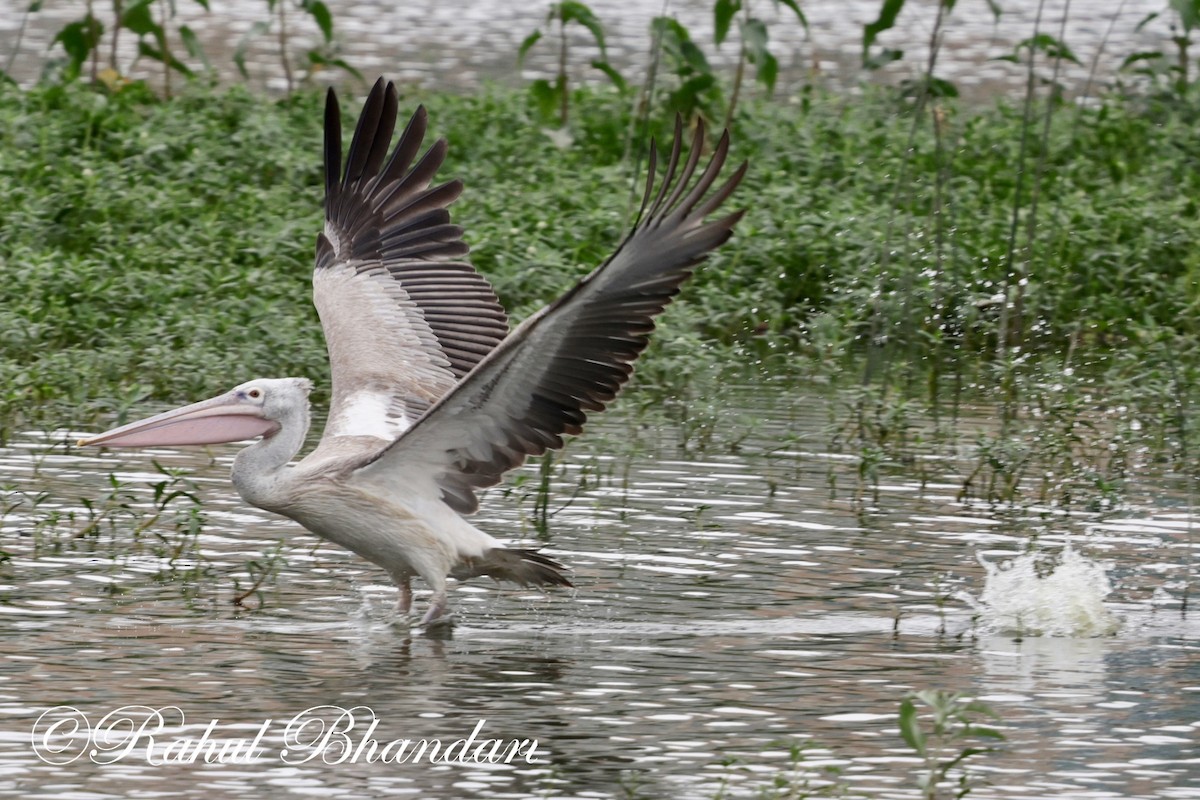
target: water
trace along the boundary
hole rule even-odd
[[[370,79],[381,73],[413,87],[474,88],[490,81],[513,84],[555,74],[558,50],[544,19],[550,3],[498,3],[491,0],[429,0],[405,3],[329,0],[341,55]],[[786,6],[755,2],[754,13],[769,23],[770,49],[780,62],[779,96],[786,97],[811,81],[852,88],[861,80],[862,26],[877,19],[883,0],[805,0],[800,4],[810,24],[807,34]],[[1060,79],[1078,92],[1088,82],[1095,57],[1099,82],[1112,82],[1123,59],[1134,52],[1157,50],[1174,54],[1166,0],[1048,0],[1038,30],[1065,40],[1081,64],[1063,63]],[[1025,67],[996,60],[1033,35],[1038,3],[1000,0],[1004,12],[997,21],[986,2],[959,2],[947,21],[937,74],[956,83],[965,96],[977,98],[1024,89]],[[712,44],[712,0],[676,0],[668,3],[627,0],[593,0],[588,3],[604,26],[609,59],[636,86],[642,82],[649,58],[649,20],[664,12],[684,23],[718,72],[729,76],[737,56],[736,37],[717,50]],[[232,59],[237,46],[255,24],[269,19],[266,3],[211,0],[208,14],[196,3],[176,3],[178,13],[171,30],[186,24],[195,31],[209,59],[226,81],[240,80]],[[32,17],[20,49],[14,50],[25,0],[0,0],[0,65],[12,54],[12,75],[25,84],[38,77],[56,32],[85,13],[83,1],[49,3]],[[911,0],[898,17],[895,28],[880,35],[877,46],[904,50],[904,59],[883,69],[874,80],[895,81],[918,75],[925,65],[937,5],[929,0]],[[280,92],[287,88],[274,32],[249,38],[245,57],[252,84]],[[308,16],[297,11],[289,16],[293,61],[303,64],[305,50],[320,43],[320,32]],[[573,35],[575,80],[604,81],[600,73],[585,66],[600,55],[586,32]],[[161,81],[160,72],[147,63],[135,64],[136,38],[126,33],[121,44],[120,71]],[[515,58],[523,38],[539,27],[549,36],[532,49],[522,70]],[[199,70],[178,40],[172,51]],[[1162,15],[1137,31],[1138,23],[1155,11]],[[97,15],[104,19],[108,8],[97,3]],[[110,48],[106,37],[101,46],[106,58]]]
[[[855,500],[856,459],[827,451],[827,417],[818,402],[775,393],[740,401],[759,422],[735,450],[681,451],[677,429],[645,430],[628,412],[609,415],[559,461],[553,488],[550,550],[574,568],[577,590],[546,595],[476,582],[454,587],[460,624],[449,641],[414,636],[392,624],[394,592],[377,569],[237,500],[226,477],[234,449],[79,454],[31,432],[0,453],[4,478],[26,493],[0,525],[0,546],[13,557],[0,573],[0,797],[431,797],[435,798],[755,796],[774,781],[837,781],[868,797],[915,797],[918,762],[896,732],[898,703],[909,691],[941,687],[980,699],[996,709],[1007,743],[970,763],[978,797],[1200,797],[1200,672],[1195,615],[1180,611],[1196,547],[1186,496],[1167,480],[1136,486],[1130,506],[1104,516],[1033,507],[1019,512],[957,502],[956,464],[934,460],[887,470],[876,501]],[[543,21],[541,4],[331,4],[349,61],[418,85],[472,87],[491,79],[515,82],[547,74],[549,58],[538,53],[519,76],[512,59],[523,35]],[[378,718],[375,739],[462,739],[484,722],[483,737],[538,742],[536,764],[325,763],[288,736],[288,725],[317,716],[332,726],[353,708],[361,725]],[[82,717],[46,710],[70,705],[93,726],[120,708],[163,709],[159,743],[199,739],[210,724],[220,740],[251,739],[265,727],[258,758],[213,764],[147,763],[143,751],[36,753],[30,733]],[[862,25],[876,16],[879,2],[804,3],[813,31],[773,27],[785,95],[812,74],[853,83]],[[958,4],[941,74],[984,92],[1019,83],[1019,67],[989,60],[1031,33],[1031,2],[1012,9],[993,27],[984,2]],[[196,544],[172,560],[190,501],[173,501],[162,523],[136,534],[154,500],[146,485],[166,481],[152,461],[189,474],[208,520]],[[262,15],[265,4],[213,2],[210,16],[184,2],[180,20],[197,28],[214,62],[228,71],[232,44]],[[490,494],[478,523],[487,530],[532,538],[534,472]],[[613,60],[624,67],[644,60],[646,22],[657,6],[592,2],[608,28]],[[1117,626],[1111,635],[1014,636],[1005,613],[1046,615],[1045,631],[1063,633],[1059,597],[1080,600]],[[1101,76],[1130,51],[1164,48],[1165,26],[1132,27],[1165,2],[1125,2]],[[60,3],[37,15],[13,67],[24,81],[37,74],[53,32],[81,13],[81,4]],[[928,34],[929,6],[914,4],[880,43],[909,51],[887,74],[894,79],[914,70]],[[1087,65],[1105,35],[1112,3],[1075,2],[1066,38]],[[1025,546],[1033,536],[1051,554],[1072,542],[1071,568],[1048,585],[1036,576]],[[270,37],[260,37],[247,55],[254,83],[279,91],[282,79]],[[708,41],[707,2],[672,7],[699,40]],[[55,552],[88,517],[85,497],[113,524]],[[0,2],[0,46],[11,47],[23,3]],[[271,563],[276,572],[241,610],[231,603]],[[297,19],[297,52],[313,34]],[[1087,71],[1071,67],[1065,77],[1078,85]],[[1010,559],[1016,573],[985,569]],[[788,750],[807,744],[797,768]],[[732,47],[713,61],[728,68]]]
[[[983,627],[1016,636],[1098,636],[1114,634],[1120,630],[1120,621],[1107,607],[1105,600],[1112,591],[1105,564],[1082,556],[1067,542],[1061,550],[1057,564],[1045,565],[1042,552],[1028,553],[1000,564],[982,561],[987,573],[983,594],[977,602],[968,594],[965,599],[981,613]]]
[[[455,586],[451,598],[461,622],[447,641],[416,635],[392,624],[394,593],[378,569],[308,536],[288,522],[240,505],[226,478],[234,449],[81,454],[30,433],[0,454],[6,478],[29,492],[50,492],[33,513],[24,505],[4,518],[2,543],[14,558],[0,570],[0,797],[679,798],[752,797],[778,779],[814,787],[831,778],[870,798],[915,798],[918,761],[897,734],[897,704],[910,691],[939,688],[981,699],[995,709],[1007,741],[974,761],[975,797],[1200,797],[1200,625],[1179,607],[1196,545],[1183,496],[1167,479],[1135,488],[1131,506],[1106,516],[1033,508],[1016,511],[957,502],[954,462],[929,459],[920,478],[915,465],[890,467],[869,505],[855,500],[855,459],[825,450],[829,421],[819,399],[763,390],[737,401],[756,420],[737,446],[684,451],[677,426],[641,424],[628,401],[575,442],[555,468],[548,548],[575,569],[576,591],[547,594],[474,582]],[[1120,624],[1115,634],[1016,638],[980,621],[964,596],[999,592],[982,564],[1022,558],[1032,535],[1052,555],[1070,538],[1073,557],[1106,565],[1112,592],[1094,599]],[[157,753],[186,753],[187,739],[251,740],[264,729],[257,758],[210,764],[146,763],[144,742],[129,755],[51,765],[38,759],[29,738],[39,714],[69,704],[96,726],[106,714],[129,705],[165,710]],[[536,763],[462,764],[365,762],[326,765],[286,729],[320,706],[327,732],[356,707],[355,747],[372,714],[378,751],[394,739],[463,740],[483,721],[479,738],[537,741]],[[191,502],[181,498],[134,548],[131,530],[153,498],[143,486],[165,480],[151,460],[194,479],[208,523],[197,539],[205,573],[187,581],[188,553],[172,567],[156,531],[175,543],[173,508],[185,518]],[[530,468],[487,496],[478,524],[496,534],[530,538],[537,473]],[[73,505],[77,531],[84,511],[74,497],[101,501],[116,492],[113,532],[55,553],[50,545]],[[242,611],[229,602],[284,541],[278,573]],[[63,521],[38,527],[56,509]],[[89,742],[75,739],[63,759]],[[805,745],[796,767],[789,749]]]

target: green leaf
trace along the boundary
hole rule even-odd
[[[623,93],[627,90],[628,86],[625,80],[608,62],[600,60],[593,60],[590,65],[599,70],[605,74],[619,91]]]
[[[1006,740],[1006,736],[1000,731],[994,728],[988,726],[978,725],[971,725],[969,728],[969,733],[975,736],[1000,740]]]
[[[211,71],[212,67],[206,56],[198,38],[192,29],[186,25],[182,25],[179,30],[180,37],[189,56],[200,61],[204,65],[205,69]]]
[[[919,755],[924,756],[926,752],[926,743],[917,718],[916,708],[912,698],[906,698],[900,703],[899,716],[899,729],[902,737],[907,745]]]
[[[741,30],[743,45],[748,58],[757,67],[756,79],[765,86],[769,94],[773,92],[778,73],[778,60],[768,51],[768,32],[766,24],[762,20],[755,18],[751,18],[742,23]]]
[[[1169,6],[1178,13],[1181,25],[1186,33],[1190,33],[1194,29],[1200,26],[1200,0],[1169,0]]]
[[[560,106],[561,90],[555,85],[544,79],[538,79],[531,84],[529,90],[531,96],[534,100],[539,112],[543,117],[550,118],[554,116]]]
[[[768,95],[773,93],[777,78],[778,72],[778,61],[771,53],[764,51],[761,56],[756,57],[755,62],[757,68],[756,79],[766,88]]]
[[[564,26],[570,22],[578,23],[590,31],[600,49],[602,57],[606,58],[606,53],[604,35],[602,25],[589,7],[582,3],[574,0],[567,0],[556,5],[558,16]]]
[[[740,9],[740,0],[717,0],[714,6],[714,43],[719,47],[727,37],[733,18]]]
[[[1003,12],[997,0],[986,0],[987,3],[993,15],[994,22],[998,22]]]
[[[173,56],[167,54],[144,39],[140,39],[138,45],[138,50],[141,55],[147,57],[164,64],[185,76],[190,78],[194,76],[192,70]]]
[[[44,4],[44,0],[32,0],[27,7],[27,13],[35,13],[40,12]]]
[[[518,67],[522,64],[529,50],[542,38],[542,32],[536,29],[524,39],[519,48],[518,53]]]
[[[245,64],[245,58],[246,50],[251,39],[268,31],[271,23],[261,20],[254,23],[238,42],[233,55],[233,60],[243,78],[248,80],[249,76]]]
[[[1134,32],[1141,32],[1144,27],[1159,16],[1161,12],[1152,12],[1143,18],[1134,28]]]
[[[211,10],[209,6],[209,0],[195,0],[195,2],[203,8],[206,12]]]
[[[761,20],[754,17],[745,21],[741,26],[741,33],[744,45],[748,53],[752,55],[764,53],[767,49],[768,36],[767,25]]]
[[[982,714],[996,719],[1000,719],[1000,714],[988,704],[979,700],[972,700],[959,706],[959,714],[966,713]]]
[[[931,76],[928,80],[928,89],[929,95],[933,97],[950,98],[959,96],[957,88],[953,83],[947,80]]]
[[[878,17],[875,21],[864,26],[862,54],[864,65],[866,65],[868,51],[877,38],[878,34],[893,27],[898,14],[903,7],[905,0],[884,0]]]
[[[333,19],[331,13],[325,3],[320,0],[302,0],[302,8],[311,15],[321,31],[325,42],[330,43],[333,37]]]
[[[716,78],[711,73],[694,77],[685,82],[681,88],[687,93],[693,95],[699,95],[714,87],[716,83]]]
[[[1122,62],[1119,69],[1123,70],[1135,63],[1150,60],[1158,60],[1166,57],[1161,51],[1144,51],[1130,54]]]
[[[655,17],[651,22],[651,29],[655,36],[671,41],[677,44],[692,39],[685,26],[672,17]]]
[[[1051,58],[1062,58],[1077,64],[1081,63],[1065,43],[1048,34],[1043,33],[1026,39],[1019,43],[1013,51],[1016,52],[1023,48],[1042,51]]]
[[[807,19],[796,0],[776,0],[791,9],[796,15],[802,26],[806,31],[809,30],[809,25]]]
[[[699,106],[703,106],[702,97],[715,87],[716,79],[712,74],[703,74],[691,78],[683,82],[678,89],[668,95],[667,106],[669,110],[684,112],[690,114]]]
[[[153,35],[160,40],[163,34],[162,28],[154,21],[151,10],[152,0],[137,0],[123,10],[120,24],[140,36]]]
[[[78,75],[83,64],[98,44],[103,34],[104,28],[103,24],[93,16],[89,15],[82,19],[68,24],[57,33],[51,43],[60,43],[67,54],[69,62],[68,71],[74,76]]]
[[[875,70],[895,61],[900,60],[903,56],[903,51],[897,49],[885,48],[864,60],[863,67],[869,70]]]
[[[939,762],[938,767],[943,776],[971,756],[993,752],[993,748],[965,747],[952,758],[942,762]]]
[[[697,45],[689,39],[680,43],[680,52],[686,64],[696,71],[702,73],[707,74],[712,71],[703,52]]]
[[[929,97],[945,98],[950,97],[958,97],[957,87],[950,81],[935,77],[923,77],[903,80],[900,85],[904,97],[919,97],[923,92]]]
[[[362,73],[357,69],[341,58],[331,58],[327,56],[319,50],[311,50],[306,53],[311,64],[323,66],[332,66],[337,67],[347,72],[360,80],[364,79]]]

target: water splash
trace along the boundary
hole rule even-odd
[[[968,594],[965,599],[980,613],[982,626],[988,630],[1009,635],[1079,638],[1112,635],[1120,626],[1120,620],[1105,607],[1103,600],[1112,590],[1105,566],[1074,551],[1068,541],[1056,566],[1049,573],[1045,572],[1046,554],[1036,552],[1022,555],[998,565],[979,558],[987,573],[984,589],[978,599]]]

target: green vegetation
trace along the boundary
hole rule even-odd
[[[653,20],[654,63],[638,101],[606,61],[596,63],[613,81],[602,89],[568,83],[568,34],[579,28],[604,49],[603,25],[584,3],[552,3],[547,19],[558,35],[559,78],[524,91],[491,88],[468,97],[428,92],[404,102],[429,106],[434,132],[451,140],[445,177],[463,177],[469,189],[455,209],[479,265],[518,319],[553,298],[612,251],[632,218],[650,135],[665,143],[673,113],[730,122],[736,159],[753,164],[738,198],[749,210],[734,240],[699,271],[638,369],[641,405],[679,426],[685,447],[735,446],[742,433],[718,427],[708,387],[730,376],[772,373],[832,388],[831,445],[859,457],[854,498],[865,503],[888,468],[913,468],[913,453],[950,445],[962,454],[960,499],[1113,507],[1128,473],[1153,461],[1190,474],[1200,343],[1197,309],[1200,272],[1200,152],[1194,132],[1200,109],[1189,61],[1200,0],[1170,0],[1163,9],[1175,25],[1172,51],[1130,54],[1121,83],[1085,103],[1067,104],[1057,83],[1060,63],[1077,55],[1038,23],[1006,58],[1028,70],[1026,97],[966,108],[936,62],[953,0],[938,3],[924,73],[893,88],[866,86],[852,98],[807,87],[787,98],[738,97],[746,65],[771,95],[777,66],[767,49],[766,25],[746,0],[714,2],[714,47],[737,33],[740,54],[733,75],[716,75],[697,40],[673,17]],[[203,397],[255,375],[306,375],[327,388],[327,363],[308,287],[313,238],[320,225],[320,96],[297,81],[285,100],[269,101],[238,87],[217,89],[169,57],[170,5],[156,0],[115,3],[108,30],[138,35],[141,56],[163,63],[163,86],[124,81],[93,17],[63,28],[57,80],[26,90],[0,84],[0,187],[7,201],[0,223],[0,439],[19,425],[88,427],[122,420],[137,406]],[[321,32],[322,49],[308,53],[308,70],[338,65],[332,16],[318,0],[268,0],[281,59],[290,64],[288,9],[309,15]],[[863,34],[863,63],[872,69],[904,56],[885,41],[906,3],[887,0]],[[992,405],[997,426],[965,433],[954,426],[963,403]],[[556,109],[570,136],[546,135],[541,126]],[[806,24],[800,4],[782,1],[785,23]]]
[[[853,101],[810,91],[793,104],[743,105],[734,127],[734,157],[754,165],[738,198],[750,209],[733,242],[703,267],[671,313],[643,381],[679,384],[673,357],[693,359],[697,340],[752,355],[789,362],[788,369],[831,376],[857,375],[877,403],[901,393],[943,410],[968,397],[1002,400],[1015,420],[1028,408],[1077,414],[1104,402],[1094,391],[1152,403],[1173,426],[1179,415],[1161,411],[1164,397],[1191,402],[1199,331],[1196,287],[1200,265],[1200,168],[1193,107],[1140,97],[1110,98],[1096,109],[1062,109],[1052,117],[1045,143],[1033,143],[1041,174],[1036,237],[1018,249],[1025,265],[1018,305],[1009,251],[1013,207],[1020,203],[1023,114],[1005,103],[980,111],[938,107],[938,130],[915,126],[910,103],[881,89]],[[113,93],[76,84],[0,91],[0,184],[8,207],[0,225],[0,259],[3,263],[0,420],[12,424],[86,425],[147,400],[177,401],[206,395],[254,375],[304,374],[323,383],[327,367],[318,325],[307,298],[312,242],[320,223],[320,98],[308,92],[274,103],[237,88],[216,91],[193,85],[167,102],[136,83]],[[446,176],[462,176],[469,188],[456,209],[480,266],[518,318],[554,297],[615,247],[629,218],[633,168],[623,160],[630,115],[615,93],[576,91],[575,146],[561,150],[539,130],[537,105],[524,95],[495,89],[470,97],[424,95],[436,131],[451,140]],[[863,417],[859,439],[876,437]]]
[[[1006,737],[998,728],[979,723],[981,717],[999,721],[999,714],[988,704],[958,693],[941,690],[922,690],[908,695],[900,702],[898,716],[899,736],[922,762],[911,775],[924,800],[937,800],[944,797],[964,798],[983,780],[969,770],[968,759],[995,752],[996,748],[983,743],[1002,743]],[[721,779],[711,800],[728,800],[737,796],[759,800],[802,800],[806,798],[865,797],[862,788],[847,780],[840,767],[830,763],[830,752],[821,748],[812,740],[788,738],[766,744],[763,750],[786,752],[786,764],[770,772],[763,771],[761,762],[731,756],[720,762]],[[622,775],[623,798],[638,800],[663,796],[663,788],[645,780],[653,773],[630,769]]]
[[[953,798],[963,798],[972,790],[972,775],[965,769],[967,759],[992,752],[994,748],[981,745],[982,741],[1001,741],[1006,738],[1000,731],[977,721],[980,717],[998,719],[998,714],[986,703],[943,690],[924,690],[910,695],[901,702],[899,716],[900,733],[905,742],[924,762],[918,781],[924,800],[936,800],[943,795],[941,791],[953,779]],[[928,728],[922,725],[918,715],[917,701],[930,709]]]
[[[199,536],[206,523],[195,484],[179,471],[151,462],[161,478],[134,482],[109,472],[99,484],[95,475],[74,494],[58,490],[41,474],[43,461],[54,457],[51,450],[38,457],[27,482],[5,480],[0,486],[0,527],[20,534],[10,541],[23,556],[38,558],[80,553],[88,555],[115,572],[136,559],[141,566],[140,573],[156,583],[174,583],[188,600],[196,600],[205,581],[212,582],[211,564],[201,553]],[[103,585],[109,595],[120,595],[129,588],[116,579]],[[0,549],[0,564],[11,560],[12,554]]]
[[[124,75],[142,59],[160,65],[161,87],[164,96],[171,97],[173,89],[172,77],[193,81],[203,76],[215,81],[213,66],[202,48],[197,34],[186,24],[174,25],[178,10],[175,0],[112,0],[111,6],[101,12],[87,2],[84,16],[67,24],[57,32],[52,43],[60,47],[62,56],[45,64],[45,72],[68,82],[76,80],[86,73],[92,83],[102,82],[114,88],[125,83]],[[289,20],[289,13],[298,13],[310,20],[320,33],[322,42],[304,52],[304,83],[320,69],[339,69],[362,80],[361,73],[339,56],[332,13],[322,0],[265,0],[266,19],[254,23],[236,45],[232,59],[242,78],[250,78],[245,63],[246,48],[256,37],[274,34],[288,93],[297,87],[292,39],[294,23]],[[10,71],[31,16],[43,10],[44,0],[33,0],[25,6],[12,54],[4,70],[4,76]],[[137,36],[136,60],[130,66],[120,62],[118,55],[123,34]],[[178,39],[186,54],[172,50],[172,38]],[[210,10],[208,0],[194,0],[206,13]]]
[[[588,31],[601,52],[601,58],[592,61],[591,65],[605,74],[619,90],[624,91],[626,87],[625,79],[608,63],[603,27],[590,8],[582,3],[569,1],[552,4],[546,20],[547,24],[556,24],[558,29],[558,66],[555,83],[542,79],[534,80],[530,86],[530,93],[546,117],[552,117],[557,109],[558,124],[566,126],[569,120],[570,87],[568,68],[570,38],[567,25],[574,23]],[[523,41],[518,51],[518,63],[522,62],[529,51],[542,37],[541,29],[535,29]]]

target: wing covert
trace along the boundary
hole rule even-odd
[[[440,487],[443,501],[461,513],[473,513],[479,505],[474,490],[496,484],[503,474],[529,457],[563,445],[562,435],[580,433],[589,413],[602,410],[613,400],[632,372],[632,363],[646,346],[654,321],[696,266],[731,236],[742,210],[710,222],[706,220],[733,192],[748,168],[744,162],[725,183],[712,190],[728,155],[728,133],[723,134],[706,169],[690,188],[703,146],[703,128],[699,126],[687,162],[680,168],[682,121],[677,119],[674,142],[662,186],[654,196],[655,159],[653,146],[646,190],[639,221],[615,254],[558,300],[523,322],[451,391],[440,399],[406,434],[368,460],[356,474],[368,480],[397,485],[431,479]]]
[[[388,156],[397,116],[398,96],[395,86],[380,79],[372,88],[359,118],[343,169],[340,109],[333,89],[328,92],[325,115],[325,227],[318,237],[313,284],[314,302],[322,322],[330,358],[333,394],[325,436],[370,436],[391,442],[464,376],[508,333],[507,318],[490,284],[464,258],[468,251],[459,227],[451,223],[448,207],[463,191],[459,180],[433,186],[434,178],[446,155],[446,142],[440,139],[420,155],[428,119],[423,107],[416,110]]]

